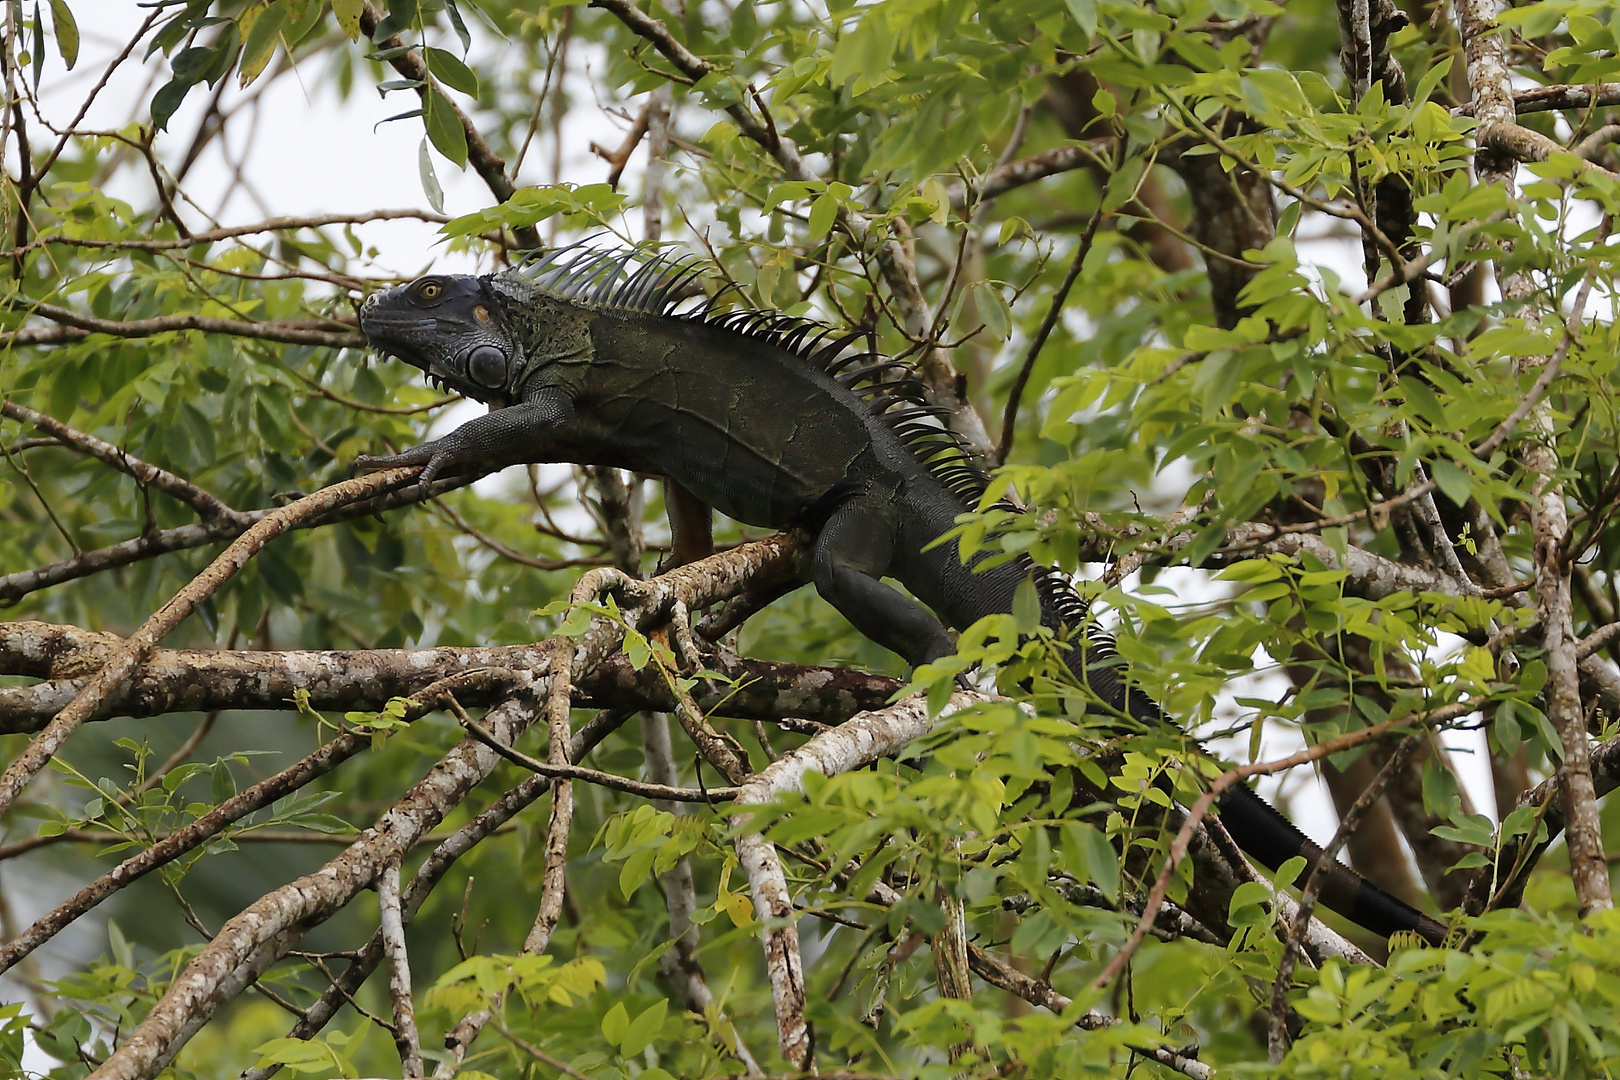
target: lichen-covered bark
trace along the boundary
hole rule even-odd
[[[1544,692],[1546,714],[1560,737],[1564,752],[1559,774],[1571,877],[1582,914],[1614,907],[1591,766],[1591,749],[1580,692],[1580,664],[1573,628],[1569,513],[1562,484],[1552,406],[1544,397],[1532,407],[1527,422],[1531,435],[1520,454],[1523,466],[1533,478],[1531,517],[1536,603],[1548,677]],[[1522,140],[1516,113],[1504,39],[1497,31],[1493,0],[1457,0],[1453,7],[1464,46],[1475,117],[1478,121],[1476,169],[1481,184],[1500,184],[1513,191],[1513,173],[1519,157],[1532,160],[1545,151],[1536,139]],[[1536,285],[1524,269],[1498,275],[1504,301],[1529,299]],[[1515,370],[1523,373],[1548,364],[1550,357],[1515,357]]]
[[[958,691],[940,713],[931,717],[925,700],[913,697],[882,710],[863,714],[799,746],[750,778],[742,787],[733,803],[739,812],[733,817],[739,862],[748,879],[761,931],[783,1058],[795,1068],[805,1068],[810,1048],[809,1030],[804,1017],[804,974],[792,898],[775,845],[749,826],[747,807],[766,804],[802,791],[803,777],[813,771],[829,777],[847,772],[895,752],[929,732],[944,717],[981,698]]]

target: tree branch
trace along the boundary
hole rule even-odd
[[[37,315],[82,333],[68,333],[55,337],[29,337],[32,331],[25,329],[0,334],[0,347],[80,340],[92,333],[102,333],[121,338],[139,339],[172,332],[191,330],[261,340],[336,348],[363,348],[368,343],[360,333],[327,330],[320,327],[350,325],[344,318],[315,319],[309,318],[256,322],[181,314],[134,320],[103,319],[44,302],[30,302],[25,307],[15,306],[29,314]]]
[[[340,735],[295,764],[214,806],[195,821],[175,830],[147,848],[127,858],[35,922],[26,931],[0,949],[0,974],[6,971],[88,911],[130,883],[186,854],[239,820],[312,782],[370,745],[371,733],[351,731]],[[423,689],[419,696],[422,700],[408,709],[404,717],[409,722],[439,707],[442,692],[479,687],[510,686],[515,672],[468,672]]]
[[[399,862],[395,860],[385,865],[376,883],[379,906],[379,921],[384,953],[389,965],[389,991],[393,1009],[394,1036],[402,1067],[402,1076],[408,1079],[424,1076],[419,1034],[415,1023],[410,961],[405,939],[401,907]]]
[[[222,227],[193,233],[188,237],[169,240],[125,239],[107,239],[50,234],[42,235],[13,254],[21,254],[33,249],[52,244],[92,249],[136,250],[154,252],[190,249],[196,246],[260,233],[292,231],[338,225],[356,225],[379,221],[416,220],[441,224],[451,220],[448,216],[425,210],[406,208],[304,216],[300,217],[282,216],[247,225]]]
[[[719,787],[699,789],[638,781],[612,773],[571,765],[539,760],[502,744],[479,724],[470,720],[462,720],[462,727],[473,737],[508,760],[542,777],[577,780],[650,799],[677,802],[708,803],[731,800],[735,795],[737,788]]]
[[[371,497],[414,476],[415,469],[394,469],[338,483],[268,514],[248,530],[166,604],[144,622],[62,710],[0,776],[0,815],[10,808],[27,783],[61,747],[67,738],[95,713],[104,697],[125,679],[157,643],[226,582],[269,542],[297,524],[360,498]]]
[[[482,782],[502,759],[469,736],[445,756],[386,813],[343,852],[320,869],[263,896],[221,927],[212,940],[174,979],[155,1007],[92,1075],[97,1080],[144,1080],[165,1068],[185,1044],[227,1002],[287,952],[310,929],[332,915],[362,889],[371,886],[388,862],[396,861]],[[484,722],[508,745],[526,730],[535,716],[532,700],[522,695],[492,710]]]
[[[45,414],[9,400],[0,401],[0,414],[22,423],[27,423],[52,436],[61,444],[94,458],[132,477],[143,487],[152,486],[193,507],[204,520],[223,518],[246,528],[253,523],[247,516],[227,505],[211,493],[190,481],[150,464],[95,436],[77,430]]]
[[[996,166],[984,175],[976,185],[954,184],[950,190],[951,206],[959,212],[974,203],[988,202],[1008,192],[1048,177],[1095,165],[1106,167],[1114,152],[1114,140],[1111,136],[1056,147]]]
[[[792,750],[746,781],[736,795],[732,827],[738,831],[736,846],[740,864],[747,875],[761,931],[783,1058],[795,1068],[806,1068],[810,1048],[809,1032],[804,1016],[804,976],[792,899],[775,846],[751,827],[748,807],[778,802],[783,796],[802,792],[803,776],[812,771],[831,778],[893,753],[923,736],[949,715],[984,697],[957,691],[937,716],[930,716],[926,700],[914,697],[882,710],[862,714]]]

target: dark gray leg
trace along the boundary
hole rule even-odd
[[[819,594],[843,614],[863,635],[893,651],[915,667],[953,653],[956,648],[941,622],[930,610],[880,581],[892,561],[894,540],[892,525],[880,512],[855,500],[836,510],[818,535],[813,560],[814,579]]]
[[[425,466],[417,481],[425,487],[444,469],[475,463],[488,463],[500,466],[525,461],[538,460],[532,455],[537,442],[556,437],[556,431],[573,418],[573,402],[559,390],[541,390],[529,400],[473,419],[447,436],[388,457],[361,456],[355,460],[355,469],[372,470],[421,464]]]

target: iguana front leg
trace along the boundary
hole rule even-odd
[[[574,415],[573,401],[560,391],[548,390],[525,402],[488,413],[469,422],[447,436],[390,456],[360,456],[353,462],[356,469],[372,470],[415,465],[425,465],[418,478],[419,484],[426,485],[447,468],[474,463],[490,463],[501,466],[533,460],[532,454],[538,442],[552,438]]]

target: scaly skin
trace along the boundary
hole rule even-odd
[[[934,544],[967,508],[866,400],[815,364],[769,338],[624,302],[583,300],[584,288],[550,287],[516,270],[487,277],[433,276],[374,295],[361,310],[360,327],[377,347],[423,369],[431,379],[496,407],[448,436],[390,457],[361,459],[362,468],[423,464],[422,483],[447,468],[535,461],[536,446],[569,446],[576,460],[637,465],[675,480],[699,500],[742,522],[770,528],[805,527],[816,534],[813,564],[817,590],[867,636],[917,666],[954,651],[943,622],[962,630],[986,615],[1010,612],[1019,585],[1042,571],[1022,557],[985,570],[963,565],[955,541]],[[1321,850],[1248,788],[1238,785],[1222,801],[1221,819],[1243,849],[1272,869],[1298,854],[1313,862]],[[1323,902],[1380,935],[1408,929],[1438,943],[1446,928],[1331,862]],[[1154,701],[1127,685],[1106,643],[1070,650],[1070,665],[1108,707],[1146,723],[1166,719]],[[1042,622],[1057,631],[1068,630],[1052,588],[1043,588]],[[884,576],[900,580],[917,601],[883,583]]]

